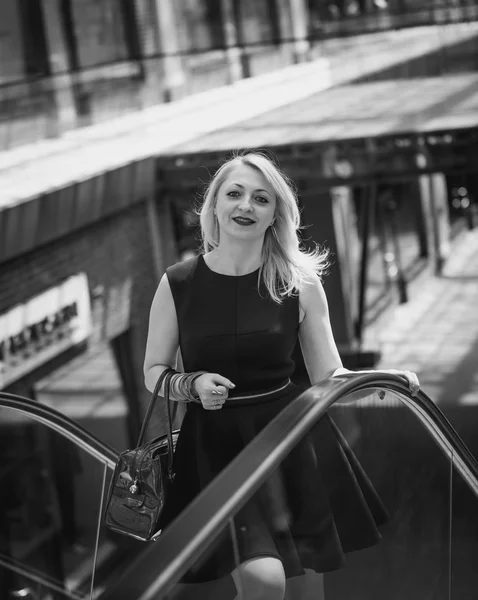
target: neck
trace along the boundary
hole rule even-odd
[[[263,239],[255,241],[250,241],[241,243],[234,240],[222,240],[217,248],[211,252],[210,256],[216,267],[219,271],[226,274],[241,275],[255,271],[261,265],[262,259],[262,251]]]

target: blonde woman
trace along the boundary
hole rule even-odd
[[[144,367],[146,387],[152,391],[161,371],[172,365],[180,347],[185,373],[175,374],[172,386],[174,400],[188,402],[175,455],[176,477],[174,490],[163,514],[166,525],[293,399],[303,391],[289,381],[294,371],[292,353],[298,338],[312,385],[332,375],[344,373],[330,325],[327,302],[320,278],[327,263],[327,253],[301,249],[298,235],[300,216],[292,184],[266,156],[252,152],[235,156],[219,168],[208,187],[200,213],[204,254],[170,267],[162,278],[152,303]],[[343,567],[346,552],[370,546],[380,539],[378,528],[386,519],[386,513],[370,482],[327,415],[288,457],[278,471],[237,515],[235,523],[240,565],[236,564],[231,538],[225,533],[212,553],[185,577],[186,582],[209,582],[230,574],[245,600],[284,600],[287,582],[309,572],[321,573]],[[416,374],[405,372],[412,392],[419,390]],[[316,598],[322,595],[319,576]]]

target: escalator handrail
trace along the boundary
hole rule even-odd
[[[416,397],[411,397],[406,380],[399,375],[377,371],[373,373],[347,375],[328,379],[308,389],[292,402],[270,423],[254,439],[179,516],[122,574],[101,596],[101,600],[129,600],[134,597],[138,600],[151,600],[167,593],[178,579],[199,559],[208,546],[236,513],[270,475],[305,434],[309,431],[334,403],[354,392],[368,390],[372,393],[378,389],[393,392],[407,406],[413,410],[444,452],[453,458],[453,463],[478,496],[478,463],[443,413],[426,394],[420,391]]]
[[[114,469],[119,453],[115,450],[90,433],[80,425],[53,408],[33,400],[18,395],[0,391],[0,408],[7,408],[27,416],[33,420],[41,423],[73,442],[77,446],[104,464],[109,468]]]

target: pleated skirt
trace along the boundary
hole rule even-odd
[[[254,495],[234,517],[233,530],[226,528],[183,578],[183,582],[203,582],[218,579],[232,572],[238,563],[257,557],[269,556],[278,558],[282,563],[287,578],[302,575],[307,568],[322,573],[342,568],[346,563],[345,554],[375,545],[382,538],[379,529],[388,519],[387,511],[355,455],[331,418],[326,414],[295,447]],[[163,512],[161,526],[166,527],[254,438],[283,409],[303,391],[291,383],[283,392],[263,399],[245,400],[228,400],[222,410],[208,411],[198,404],[189,404],[181,428],[174,457],[176,477]]]

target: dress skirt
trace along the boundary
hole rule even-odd
[[[237,555],[240,562],[256,557],[270,556],[280,558],[287,578],[302,575],[305,567],[321,573],[338,569],[345,566],[345,553],[372,546],[380,540],[379,527],[388,520],[387,512],[359,462],[331,418],[326,414],[296,446],[234,518],[235,538],[233,542],[230,528],[226,529],[183,578],[183,582],[202,582],[218,579],[232,572],[237,565]],[[199,404],[188,404],[175,451],[176,478],[163,513],[162,528],[173,519],[216,477],[281,410],[303,391],[291,382],[286,390],[265,399],[228,400],[222,410],[208,411]]]

